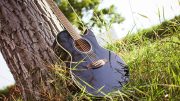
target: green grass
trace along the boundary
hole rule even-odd
[[[131,93],[136,97],[133,97],[133,99],[142,100],[156,101],[168,99],[169,100],[176,100],[174,101],[180,100],[180,73],[179,75],[180,69],[179,67],[180,63],[180,43],[178,38],[178,35],[174,35],[174,36],[159,40],[153,43],[149,43],[148,45],[141,47],[137,48],[136,46],[132,51],[126,53],[125,51],[122,55],[123,59],[126,61],[130,69],[130,81],[125,91],[131,91]],[[168,97],[164,97],[167,96],[168,94]]]
[[[11,87],[7,87],[1,90],[0,91],[0,98],[2,95],[6,95],[4,96],[8,95],[10,88]]]
[[[120,55],[128,65],[130,70],[130,80],[128,84],[124,89],[123,92],[131,99],[129,100],[152,101],[179,101],[180,99],[180,64],[180,19],[176,20],[176,18],[180,18],[178,16],[174,19],[169,21],[164,22],[160,25],[147,29],[139,31],[137,34],[130,35],[121,40],[118,41],[112,44],[107,45],[107,48],[114,51]],[[172,21],[176,21],[176,25],[171,26]]]

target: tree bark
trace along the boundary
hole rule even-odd
[[[56,34],[62,30],[60,23],[56,17],[51,10],[49,6],[45,0],[0,0],[0,19],[1,23],[0,30],[0,49],[7,64],[9,68],[15,79],[16,83],[20,89],[22,93],[23,101],[31,100],[35,101],[36,100],[49,100],[53,97],[58,95],[52,83],[54,76],[49,70],[48,68],[57,61],[56,56],[51,48]]]

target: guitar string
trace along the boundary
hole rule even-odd
[[[63,24],[66,24],[66,29],[73,29],[71,25],[69,25],[69,23],[66,17],[62,14],[62,16],[58,13],[57,12],[58,15],[64,18],[65,19],[59,19],[63,22],[66,22]],[[78,43],[83,50],[83,51],[87,51],[85,49],[89,48],[85,46],[84,48],[84,46],[82,47],[81,45],[83,42],[82,43],[80,39],[80,44],[78,41]],[[90,55],[86,54],[93,63],[95,60],[96,59],[92,60],[92,58],[91,53]],[[72,34],[72,37],[75,41],[75,39]],[[72,30],[70,30],[71,31],[72,33]],[[73,32],[74,32],[75,31],[73,31]],[[75,34],[74,33],[74,35],[75,35]]]
[[[92,51],[87,53],[90,53],[86,55],[88,55],[92,58],[95,58],[95,60],[97,56],[96,55],[93,51],[92,49]],[[82,40],[79,40],[81,44],[82,42],[85,47],[85,49],[89,50],[87,49],[89,48],[85,45],[84,44]],[[90,46],[91,48],[91,45]]]
[[[78,44],[82,49],[84,51],[88,50],[88,47],[85,45],[84,44],[82,40],[77,41]],[[93,61],[93,57],[91,53],[90,55],[86,53],[85,53],[89,58],[92,62],[95,62],[95,58]],[[77,34],[72,35],[74,34],[70,34],[73,39],[75,40],[77,39],[73,38],[77,36],[73,36]],[[67,29],[71,29],[68,27],[72,27],[68,25],[66,27]],[[69,30],[69,33],[72,33],[72,30]],[[82,45],[82,46],[81,47],[81,45]],[[94,52],[94,54],[95,54],[95,53]]]
[[[93,52],[93,49],[91,52],[85,53],[89,58],[92,62],[95,62],[97,58],[96,59],[97,55]],[[82,40],[81,40],[77,41],[77,42],[83,50],[84,51],[88,50],[88,48],[84,43]],[[92,49],[91,45],[90,46]],[[82,46],[81,47],[81,45],[82,45]]]
[[[88,58],[94,59],[93,62],[97,59],[97,55],[92,51],[90,52],[87,53],[89,54],[85,53],[90,57]],[[81,39],[80,42],[82,43]],[[87,47],[86,45],[85,47]]]
[[[94,61],[96,60],[98,56],[93,52],[93,49],[91,52],[87,52],[90,54],[86,54],[90,56],[89,58],[93,59],[94,58],[93,62]],[[84,45],[83,40],[82,42],[82,40],[78,40],[82,43],[83,43],[82,45]],[[88,49],[88,47],[85,45],[85,49],[89,50]],[[92,47],[92,45],[90,44],[91,49]]]
[[[68,23],[67,18],[62,14],[61,16],[60,14],[56,12],[59,16],[64,17],[62,19],[58,19],[61,21],[66,23],[63,24],[66,24],[66,27],[64,28],[68,29],[73,29],[71,25],[69,27],[69,21]],[[79,44],[79,42],[77,42],[83,50],[83,51],[87,51],[85,50],[89,48],[85,46],[82,47],[81,44],[82,44],[81,39]],[[91,55],[86,54],[93,63],[95,60],[92,60],[92,55],[90,54]],[[75,40],[73,36],[72,34],[72,38]],[[73,30],[69,30],[71,31]],[[75,34],[74,33],[74,35],[75,35]]]
[[[93,50],[90,52],[88,52],[88,55],[91,56],[89,57],[93,59],[94,57],[94,62],[96,60],[98,56],[93,52]],[[82,43],[84,42],[82,40],[78,40]],[[85,44],[85,47],[88,51],[88,48]],[[91,49],[92,47],[92,45],[90,44]],[[84,44],[83,43],[83,45],[84,45]]]
[[[65,28],[67,27],[71,27],[72,29],[72,26],[69,26],[69,21],[68,20],[60,10],[59,9],[59,13],[58,10],[56,9],[58,9],[57,5],[55,3],[48,1],[52,8],[55,14],[57,14],[58,17],[61,22],[65,22],[63,25],[67,23],[67,24]],[[89,58],[93,56],[90,55],[90,57],[87,53],[87,55]],[[92,61],[91,58],[90,60]],[[62,19],[61,20],[61,18],[62,18]],[[72,38],[73,38],[73,37],[72,36]],[[86,47],[85,46],[85,48],[86,48]]]
[[[89,57],[91,59],[95,59],[91,61],[95,62],[98,57],[93,51],[90,52],[86,53]],[[81,39],[80,41],[82,42]],[[87,47],[86,45],[85,47]]]
[[[85,45],[84,44],[80,39],[80,43],[79,41],[78,43],[82,49],[83,51],[87,51],[85,49],[89,50],[87,49],[89,48]],[[85,53],[93,63],[94,62],[96,61],[92,59],[92,55],[90,54]],[[82,47],[81,45],[82,43]]]

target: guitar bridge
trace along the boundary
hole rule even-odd
[[[98,60],[94,62],[92,62],[92,63],[87,65],[88,69],[96,69],[101,67],[107,63],[105,62],[109,62],[105,59],[101,59],[99,60]]]

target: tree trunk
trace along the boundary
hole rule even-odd
[[[7,64],[9,68],[15,79],[16,83],[20,88],[22,95],[23,101],[32,100],[30,101],[41,100],[49,100],[53,97],[58,95],[52,83],[54,77],[53,73],[49,72],[49,67],[57,61],[56,56],[51,48],[56,35],[62,28],[59,22],[56,17],[51,10],[49,6],[45,0],[0,0],[0,19],[1,23],[0,28],[0,49]]]

